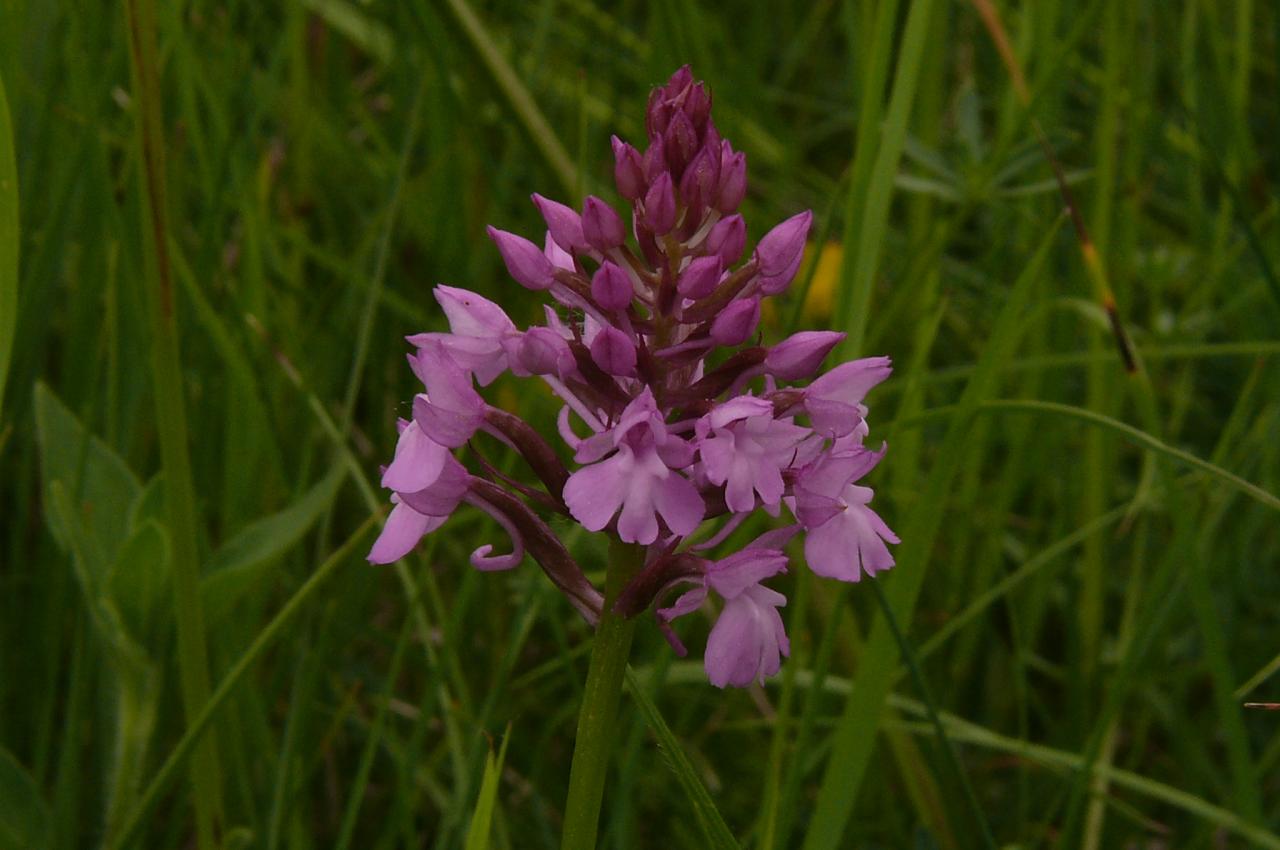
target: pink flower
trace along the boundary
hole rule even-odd
[[[754,509],[757,492],[765,506],[777,507],[785,490],[781,471],[790,464],[796,444],[808,434],[808,430],[789,421],[774,419],[772,404],[767,400],[751,396],[741,396],[722,404],[698,421],[696,429],[701,460],[708,479],[715,484],[725,486],[725,503],[731,511],[743,512]]]
[[[588,530],[598,531],[606,527],[620,509],[617,525],[618,537],[627,542],[648,544],[657,539],[659,531],[657,518],[660,514],[670,531],[685,536],[699,526],[706,507],[694,486],[676,470],[692,460],[692,449],[682,440],[669,433],[654,403],[652,394],[647,389],[629,404],[615,427],[581,442],[576,457],[580,463],[596,460],[612,449],[613,455],[583,467],[571,475],[565,486],[563,497],[572,515]]]
[[[440,285],[435,288],[434,295],[449,320],[451,333],[427,333],[414,335],[407,338],[411,344],[422,348],[430,342],[439,343],[456,363],[474,374],[481,387],[489,384],[509,367],[508,349],[519,341],[520,333],[502,308],[482,296],[464,289]]]
[[[872,575],[892,567],[894,560],[885,543],[899,543],[897,536],[868,505],[875,491],[855,483],[875,466],[884,454],[884,448],[877,452],[857,447],[850,450],[826,454],[802,470],[795,489],[795,514],[807,531],[804,548],[807,564],[816,574],[844,581],[858,582],[863,574]]]
[[[368,556],[369,561],[376,564],[392,563],[409,553],[424,535],[440,527],[457,506],[468,486],[468,477],[463,467],[453,458],[448,449],[427,437],[416,422],[405,422],[400,423],[401,430],[393,462],[384,470],[381,485],[393,490],[392,500],[394,507]]]
[[[813,381],[804,391],[804,405],[816,430],[831,436],[840,437],[858,431],[862,436],[866,434],[865,418],[867,411],[862,402],[869,390],[886,379],[892,371],[891,360],[887,357],[871,357],[843,363]]]
[[[411,365],[426,387],[428,393],[417,395],[413,405],[414,418],[428,437],[444,446],[454,448],[464,445],[482,424],[487,406],[472,386],[470,376],[457,365],[438,341],[427,341],[417,354],[409,357]]]
[[[789,642],[778,609],[786,604],[785,596],[759,583],[786,570],[787,558],[779,548],[794,531],[793,527],[768,533],[729,557],[705,564],[705,571],[694,587],[677,599],[673,605],[658,612],[659,620],[664,623],[698,609],[711,589],[726,602],[708,637],[704,658],[704,666],[710,682],[721,689],[727,686],[743,687],[771,676],[778,671],[782,657],[789,656]]]
[[[725,603],[706,645],[706,674],[716,686],[744,686],[774,674],[789,648],[779,612],[786,599],[761,583],[786,568],[781,546],[801,527],[806,531],[805,552],[813,572],[851,582],[891,567],[896,537],[869,505],[874,491],[858,483],[884,453],[868,451],[865,396],[892,371],[888,357],[872,357],[839,366],[805,386],[844,335],[829,331],[800,332],[772,346],[759,339],[764,300],[786,290],[802,261],[813,215],[804,211],[775,226],[748,252],[746,223],[736,211],[747,191],[747,162],[714,126],[710,91],[684,66],[650,95],[643,152],[613,136],[615,182],[626,203],[616,210],[600,197],[588,196],[580,211],[534,194],[547,231],[541,242],[489,227],[507,270],[523,287],[547,293],[541,322],[520,330],[499,305],[467,290],[439,285],[434,294],[449,323],[449,332],[416,334],[410,364],[424,385],[381,481],[392,493],[393,510],[369,558],[380,563],[401,557],[463,502],[492,516],[513,544],[498,554],[487,544],[475,549],[470,562],[481,570],[510,569],[531,556],[590,622],[599,621],[603,599],[564,546],[550,517],[569,515],[584,529],[643,546],[643,566],[616,597],[611,614],[630,618],[661,603],[673,586],[695,585],[658,617],[674,646],[679,643],[667,620],[698,607],[712,591]],[[556,427],[562,446],[511,411],[489,406],[478,392],[505,372],[537,379],[563,403]],[[715,561],[697,554],[722,547],[759,507],[776,517],[785,503],[800,521]],[[524,473],[484,457],[487,446],[471,439],[481,429],[524,459]],[[705,521],[716,526],[696,542],[685,539]],[[474,476],[451,451],[465,445]]]

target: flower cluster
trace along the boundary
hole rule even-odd
[[[812,215],[806,211],[777,224],[746,256],[746,226],[737,211],[747,189],[746,158],[719,135],[711,118],[711,95],[685,66],[650,95],[645,151],[613,138],[616,190],[630,205],[630,227],[607,202],[591,195],[579,210],[534,194],[548,231],[542,247],[514,233],[488,228],[508,271],[524,288],[546,292],[545,323],[520,331],[499,305],[466,290],[441,285],[434,291],[451,331],[411,336],[410,365],[423,384],[382,479],[395,505],[368,559],[383,564],[402,557],[464,502],[488,512],[511,535],[512,551],[497,556],[487,544],[471,554],[472,565],[487,570],[515,567],[527,551],[590,622],[599,617],[603,600],[542,517],[557,513],[646,549],[646,564],[617,600],[614,611],[632,617],[652,606],[675,648],[684,652],[667,623],[702,606],[710,592],[724,600],[705,652],[706,673],[716,686],[743,686],[775,673],[789,648],[779,611],[786,598],[762,583],[787,569],[783,545],[802,531],[807,566],[819,575],[850,582],[889,568],[895,535],[869,506],[874,491],[858,483],[880,460],[885,449],[867,449],[866,393],[890,374],[890,359],[878,356],[845,363],[813,378],[843,334],[803,331],[769,347],[756,344],[762,298],[784,293],[799,269]],[[514,414],[489,405],[476,390],[508,371],[520,377],[538,377],[563,401],[558,430],[573,459],[570,466],[538,432]],[[519,451],[542,486],[531,486],[501,474],[471,447],[472,471],[453,455],[481,430]],[[785,506],[796,521],[716,560],[705,556],[759,508],[777,517]],[[708,537],[693,545],[686,538],[708,521],[717,521]]]

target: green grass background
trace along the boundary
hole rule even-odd
[[[998,2],[1000,17],[1030,85],[1030,111],[1022,106],[982,19],[968,2],[905,0],[788,3],[312,0],[161,4],[156,21],[159,100],[132,84],[125,9],[116,3],[4,0],[0,23],[0,225],[0,848],[190,847],[205,816],[217,846],[277,848],[556,848],[589,633],[535,567],[481,576],[465,557],[501,529],[466,510],[396,569],[363,563],[382,498],[375,486],[414,388],[402,336],[445,326],[429,291],[439,281],[486,293],[526,324],[541,307],[504,274],[483,225],[540,234],[531,191],[574,202],[590,191],[612,198],[609,133],[639,141],[647,91],[685,61],[713,88],[718,126],[750,158],[751,190],[744,209],[753,238],[802,207],[816,212],[812,266],[765,324],[767,340],[804,326],[850,330],[844,355],[890,353],[897,371],[871,398],[872,436],[891,445],[873,481],[880,511],[903,537],[898,568],[875,583],[842,588],[795,568],[781,580],[794,655],[767,688],[719,692],[643,624],[633,658],[638,701],[624,697],[600,840],[606,848],[730,847],[710,804],[743,848],[1280,847],[1280,715],[1241,706],[1280,697],[1268,675],[1280,650],[1280,203],[1280,8],[1257,0]],[[194,530],[174,532],[163,483],[182,474],[160,450],[175,423],[157,414],[148,310],[156,246],[141,188],[138,121],[155,107],[191,469]],[[1145,370],[1126,374],[1031,122],[1034,116],[1061,160]],[[200,666],[176,636],[179,619],[203,635],[214,703],[200,748],[186,731],[181,672]],[[556,407],[542,389],[504,378],[488,397],[550,428]],[[593,577],[603,573],[604,544],[566,526],[567,541]],[[710,623],[683,627],[696,654]]]

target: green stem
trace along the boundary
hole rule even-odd
[[[156,408],[172,554],[179,667],[184,708],[188,724],[196,718],[209,700],[210,682],[207,647],[200,601],[196,508],[183,391],[168,229],[156,16],[154,0],[127,0],[124,8],[129,40],[138,123],[144,276],[152,323],[152,361]],[[221,783],[215,736],[210,732],[195,753],[191,764],[198,845],[203,850],[216,847],[221,826]]]
[[[612,613],[613,603],[627,583],[643,564],[644,547],[612,541],[610,547],[610,562],[607,570],[604,605],[593,648],[579,716],[566,805],[561,850],[594,850],[605,778],[617,728],[614,722],[636,622]]]

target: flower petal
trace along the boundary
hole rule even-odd
[[[429,517],[419,513],[407,504],[399,501],[389,515],[382,531],[368,554],[367,559],[373,564],[387,564],[398,560],[408,554],[426,534],[440,527],[447,517]]]
[[[630,450],[624,449],[608,459],[579,469],[570,476],[563,491],[564,500],[574,518],[590,531],[598,531],[607,526],[622,503],[627,479],[631,472],[633,461]]]
[[[655,505],[669,528],[678,535],[689,535],[701,524],[706,511],[705,503],[693,484],[681,474],[674,472],[658,483],[654,496]]]
[[[416,422],[410,422],[401,434],[397,443],[394,459],[382,476],[381,485],[385,488],[401,492],[416,492],[424,489],[437,479],[444,465],[449,450],[427,437]]]

